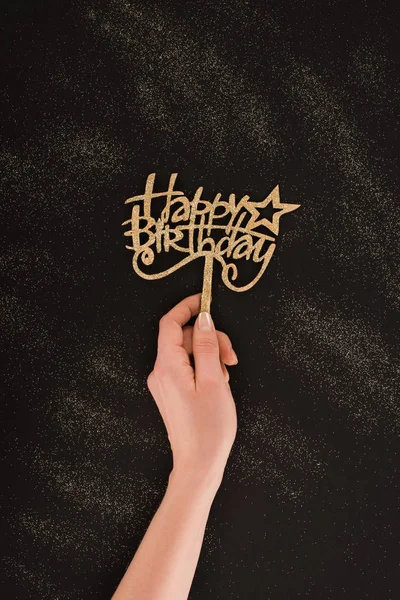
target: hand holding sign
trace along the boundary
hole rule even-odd
[[[245,291],[251,288],[260,278],[268,265],[276,246],[275,241],[279,231],[279,220],[282,215],[298,208],[299,204],[280,203],[278,184],[263,201],[253,202],[247,194],[237,201],[235,194],[231,193],[227,201],[221,200],[221,193],[217,193],[212,202],[202,199],[203,187],[198,187],[191,202],[182,191],[173,190],[178,173],[171,174],[167,192],[154,192],[155,172],[148,176],[144,193],[127,199],[125,203],[133,203],[131,218],[122,224],[132,226],[124,235],[132,238],[132,245],[126,247],[134,252],[132,263],[136,273],[146,279],[157,279],[167,276],[191,261],[201,256],[205,257],[203,284],[201,303],[201,312],[210,312],[213,264],[214,259],[218,260],[222,267],[222,279],[226,286],[235,291]],[[154,274],[145,273],[139,265],[139,259],[145,267],[153,264],[155,253],[167,252],[171,249],[188,255],[167,270]],[[238,287],[231,282],[237,279],[238,271],[234,261],[241,258],[261,264],[258,274],[246,285]],[[163,199],[165,203],[160,216],[157,220],[152,215],[152,203]],[[271,204],[275,211],[271,221],[265,218],[260,218],[260,210]],[[224,234],[217,241],[211,237],[214,230]],[[264,233],[258,228],[266,228],[269,233]]]

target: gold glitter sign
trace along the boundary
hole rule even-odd
[[[261,202],[251,201],[247,194],[238,200],[233,192],[226,201],[221,199],[222,193],[217,193],[212,201],[202,198],[203,187],[198,187],[191,201],[183,191],[174,190],[177,173],[171,174],[168,189],[164,192],[154,192],[155,172],[147,177],[144,193],[127,199],[125,203],[133,203],[131,217],[122,223],[131,227],[123,234],[131,238],[132,244],[125,247],[134,251],[132,263],[134,270],[140,277],[151,280],[165,277],[190,262],[200,257],[205,257],[201,309],[210,313],[213,265],[214,259],[220,262],[222,269],[222,280],[229,289],[236,291],[245,291],[251,288],[260,278],[268,266],[276,246],[276,238],[279,232],[279,220],[281,216],[298,208],[299,204],[280,203],[278,184]],[[156,255],[171,250],[186,254],[184,258],[168,269],[157,273],[145,273],[139,265],[139,261],[145,267],[151,266]],[[260,265],[258,272],[251,282],[242,286],[237,286],[231,283],[237,279],[238,271],[235,261],[244,258]],[[259,210],[271,205],[274,210],[272,220],[261,218]],[[155,202],[160,210],[159,202],[163,202],[160,217],[154,218]]]

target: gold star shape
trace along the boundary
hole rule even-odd
[[[246,230],[254,229],[262,225],[266,227],[277,236],[279,232],[279,220],[283,215],[302,206],[298,204],[280,203],[279,186],[278,184],[262,202],[250,202],[246,207],[252,215],[246,226]],[[272,202],[273,209],[281,209],[273,213],[272,222],[265,218],[257,220],[261,213],[256,208],[265,208]]]

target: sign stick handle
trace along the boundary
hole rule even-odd
[[[210,313],[211,299],[212,282],[213,266],[213,256],[209,254],[205,255],[205,260],[203,276],[203,286],[201,298],[201,305],[200,312],[206,312]]]

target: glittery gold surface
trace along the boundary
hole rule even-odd
[[[125,246],[134,252],[132,263],[135,273],[146,279],[158,279],[171,274],[179,268],[201,256],[205,256],[201,310],[210,312],[213,265],[213,259],[219,260],[222,267],[222,279],[226,286],[235,291],[247,291],[261,278],[269,263],[276,246],[274,237],[259,231],[259,227],[264,227],[276,237],[279,233],[279,220],[282,215],[298,208],[299,204],[281,203],[278,184],[261,202],[250,201],[250,196],[246,195],[239,200],[234,193],[229,194],[228,201],[221,200],[222,193],[217,193],[212,202],[202,198],[203,187],[198,187],[191,202],[182,191],[173,190],[178,173],[171,174],[167,192],[154,192],[155,173],[151,173],[147,178],[144,193],[127,199],[125,203],[133,203],[131,218],[121,224],[132,226],[124,235],[132,237],[132,245]],[[139,258],[146,267],[154,263],[155,253],[168,252],[172,249],[188,255],[168,269],[157,273],[146,273],[138,266]],[[258,274],[247,285],[235,286],[232,282],[238,277],[238,270],[234,261],[241,258],[261,264]],[[152,203],[154,199],[165,199],[165,204],[157,221],[152,215]],[[275,210],[272,219],[260,218],[260,209],[267,207],[270,203]],[[211,236],[212,230],[218,230],[226,234],[216,242]],[[188,244],[180,244],[184,237],[184,232],[188,233]],[[228,224],[218,220],[229,218]],[[243,222],[247,216],[247,223]],[[232,262],[225,261],[232,258]]]
[[[200,312],[210,312],[211,300],[212,281],[213,263],[213,259],[212,255],[207,255],[205,258],[204,270],[203,275],[203,286],[201,298],[201,305]]]

